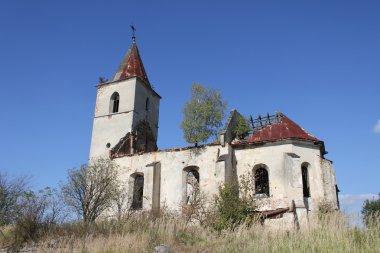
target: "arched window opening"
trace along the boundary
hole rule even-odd
[[[111,109],[110,111],[113,113],[117,113],[119,110],[119,102],[120,98],[118,93],[116,91],[111,97],[110,105]]]
[[[149,109],[149,98],[146,98],[145,109],[147,112]]]
[[[269,181],[268,172],[265,168],[261,167],[255,170],[255,194],[259,196],[264,196],[269,197]]]
[[[198,169],[200,168],[193,166],[195,167],[190,167],[184,170],[185,174],[185,199],[184,201],[186,205],[191,205],[196,200],[199,195],[199,174]]]
[[[136,175],[134,178],[133,188],[133,192],[131,209],[135,210],[142,209],[143,205],[143,196],[144,180],[144,176],[142,175]]]
[[[308,170],[308,166],[307,164],[303,164],[301,167],[302,178],[303,190],[303,195],[305,198],[310,197],[310,188],[309,181]]]

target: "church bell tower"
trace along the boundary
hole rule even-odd
[[[111,81],[100,83],[97,87],[97,93],[90,151],[90,158],[103,157],[117,158],[117,157],[140,152],[151,152],[157,150],[158,125],[160,96],[153,88],[150,83],[140,56],[134,35],[132,38],[132,44],[113,77]]]

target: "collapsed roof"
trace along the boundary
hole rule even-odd
[[[259,117],[256,121],[252,121],[253,129],[252,134],[248,136],[245,140],[250,143],[257,143],[273,141],[289,139],[295,139],[316,142],[320,141],[315,137],[302,128],[293,121],[288,118],[288,117],[281,113],[277,113],[276,115],[272,116],[268,116],[264,118]]]
[[[296,140],[310,142],[320,146],[322,156],[327,153],[325,150],[323,141],[320,140],[308,132],[282,113],[279,112],[271,116],[268,114],[263,117],[259,115],[257,119],[253,120],[251,116],[250,123],[250,130],[244,138],[234,138],[226,137],[226,142],[230,142],[233,146],[256,145],[287,140]],[[237,118],[243,116],[235,110],[233,110],[221,135],[226,135],[233,130]]]

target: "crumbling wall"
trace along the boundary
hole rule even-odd
[[[221,144],[223,147],[227,142],[227,144],[232,142],[236,136],[234,132],[234,128],[236,127],[238,118],[241,116],[243,116],[235,109],[231,110],[231,111],[226,123],[223,129],[220,133],[219,136]]]
[[[259,146],[241,147],[237,148],[227,144],[223,146],[215,144],[198,147],[179,148],[145,153],[136,153],[115,159],[120,166],[123,173],[122,179],[128,179],[132,173],[144,173],[144,196],[143,209],[149,209],[164,206],[173,211],[179,211],[184,198],[182,193],[187,181],[183,177],[185,169],[191,167],[199,167],[199,183],[200,191],[210,196],[217,193],[219,185],[230,178],[238,179],[240,175],[245,175],[253,170],[256,165],[265,164],[268,169],[269,176],[270,198],[262,199],[263,203],[269,201],[258,209],[271,219],[264,222],[268,225],[299,228],[307,227],[309,211],[317,211],[317,203],[325,198],[325,191],[330,192],[328,198],[334,198],[335,175],[330,162],[320,158],[318,147],[314,147],[312,143],[301,143],[297,141],[285,141],[280,143],[270,143]],[[301,165],[306,162],[310,165],[310,180],[311,198],[303,198]],[[132,139],[131,135],[127,135],[120,145],[120,151],[129,152],[122,149],[122,144],[128,145]],[[159,174],[155,175],[152,164],[160,164]],[[160,184],[156,183],[156,188],[154,184],[155,178],[160,178]],[[289,203],[293,203],[292,207]]]
[[[143,209],[149,210],[153,207],[164,206],[170,210],[175,211],[179,211],[183,202],[183,187],[185,187],[183,180],[184,169],[194,166],[199,167],[199,183],[200,191],[211,198],[218,191],[218,187],[225,179],[225,173],[224,162],[218,162],[218,158],[226,156],[228,150],[226,146],[225,148],[216,145],[187,149],[177,149],[137,154],[116,158],[115,162],[120,165],[120,180],[127,182],[132,174],[137,173],[144,173],[144,192]],[[160,169],[159,173],[160,181],[160,187],[154,187],[154,166],[151,165],[160,162]],[[159,201],[159,205],[156,201]]]
[[[156,140],[154,136],[151,128],[148,122],[144,120],[139,123],[136,127],[135,134],[135,145],[134,150],[136,153],[141,152],[152,152],[157,151],[157,149]]]
[[[109,155],[111,159],[112,159],[126,155],[131,154],[132,154],[132,147],[133,137],[130,131],[125,136],[121,138],[119,142],[110,150],[110,154]]]
[[[137,126],[132,132],[128,132],[110,151],[110,158],[112,159],[136,153],[145,152],[152,152],[157,151],[156,139],[154,137],[152,131],[148,122],[146,121],[141,121]]]
[[[267,229],[272,229],[277,231],[280,230],[286,231],[299,229],[300,225],[299,226],[298,218],[294,201],[291,201],[287,198],[274,199],[270,198],[265,198],[257,200],[257,211],[259,211],[264,219],[264,224]]]
[[[333,169],[332,162],[326,159],[322,158],[321,158],[320,162],[321,162],[322,175],[324,190],[324,197],[327,202],[331,204],[334,209],[339,209],[338,205],[338,201],[336,191],[336,179],[335,170]]]

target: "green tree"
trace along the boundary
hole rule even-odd
[[[371,224],[375,223],[374,220],[380,218],[380,192],[377,199],[368,200],[368,199],[364,202],[361,213],[362,213],[364,222],[367,226],[371,226]]]
[[[62,186],[62,191],[64,198],[66,204],[74,209],[83,219],[84,223],[91,223],[114,204],[114,200],[119,194],[120,185],[118,179],[118,165],[114,162],[108,159],[101,158],[97,160],[91,161],[89,165],[83,165],[78,169],[69,170],[68,175],[68,182]]]
[[[181,124],[181,128],[184,133],[184,137],[187,142],[197,145],[202,142],[206,142],[210,137],[215,136],[222,125],[222,121],[225,115],[227,103],[222,100],[222,96],[220,92],[212,88],[205,87],[199,84],[193,84],[192,89],[192,97],[190,101],[188,101],[183,109],[184,118]]]
[[[242,115],[239,115],[237,121],[236,125],[234,129],[234,134],[240,138],[244,138],[249,130],[250,130],[249,124],[249,120],[244,118]]]

